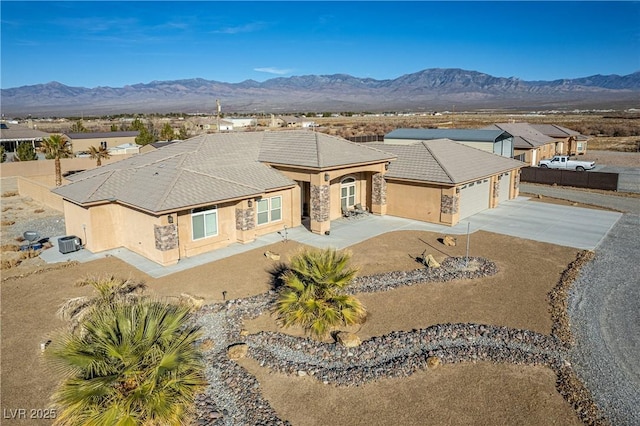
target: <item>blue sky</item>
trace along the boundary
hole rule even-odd
[[[199,78],[228,82],[238,82],[248,79],[260,81],[281,76],[346,73],[357,77],[391,79],[428,68],[459,68],[478,71],[501,77],[516,77],[526,80],[547,80],[582,77],[597,74],[627,74],[640,70],[640,2],[457,2],[384,2],[380,1],[332,2],[183,2],[161,1],[123,2],[39,2],[2,0],[1,5],[1,88],[8,88],[57,81],[70,86],[121,86],[160,80]]]

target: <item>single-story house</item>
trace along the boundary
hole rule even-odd
[[[543,134],[556,140],[556,153],[562,155],[581,155],[587,153],[588,136],[583,135],[573,130],[554,124],[532,124],[531,126]]]
[[[257,126],[257,119],[253,118],[226,118],[223,120],[230,122],[234,128],[254,127]]]
[[[516,197],[518,193],[519,171],[523,163],[462,145],[448,140],[426,141],[411,145],[359,144],[337,137],[310,131],[282,131],[278,132],[222,133],[202,135],[104,166],[69,176],[70,183],[52,190],[63,197],[67,234],[80,236],[88,249],[95,252],[124,247],[163,265],[238,242],[247,243],[262,235],[301,225],[304,217],[313,233],[323,234],[330,232],[331,222],[359,204],[375,215],[389,214],[437,223],[453,225],[474,212],[493,207],[503,200]]]
[[[387,214],[416,220],[453,226],[460,221],[481,211],[497,207],[501,202],[518,197],[520,169],[527,165],[519,161],[474,148],[446,139],[436,139],[418,142],[410,145],[402,144],[395,145],[376,143],[366,145],[390,152],[398,157],[391,163],[385,176],[386,186]]]
[[[514,136],[514,158],[524,162],[531,166],[537,166],[538,162],[541,160],[553,157],[556,153],[556,140],[543,134],[527,123],[498,123],[485,128],[485,129],[506,131]]]
[[[282,123],[282,126],[292,128],[304,128],[317,127],[317,123],[310,118],[293,116],[279,116],[279,122]]]
[[[50,137],[51,134],[41,131],[17,124],[2,122],[0,122],[0,143],[4,150],[8,153],[16,151],[18,145],[24,143],[29,143],[34,148],[38,148],[43,139]]]
[[[117,155],[136,154],[140,153],[140,150],[142,146],[135,143],[128,143],[108,148],[109,155]]]
[[[66,133],[65,135],[71,144],[71,148],[74,154],[81,152],[87,152],[91,146],[98,148],[102,147],[107,149],[126,144],[135,144],[135,140],[139,133],[138,131],[119,131],[117,132],[96,132],[74,133]]]
[[[322,234],[330,231],[330,221],[342,217],[342,207],[350,208],[360,203],[375,214],[386,214],[386,204],[383,196],[384,176],[388,163],[395,158],[392,154],[327,135],[308,131],[224,133],[203,135],[114,163],[67,177],[71,183],[52,190],[63,197],[67,233],[81,237],[89,250],[97,252],[119,247],[125,247],[163,265],[238,242],[249,242],[261,235],[300,225],[303,216],[309,216],[311,231]]]
[[[472,147],[509,158],[513,158],[513,136],[507,132],[500,130],[466,129],[424,129],[402,128],[393,131],[385,135],[384,144],[412,144],[419,141],[438,139],[448,139]]]

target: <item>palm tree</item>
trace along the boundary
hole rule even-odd
[[[41,149],[44,151],[46,158],[55,160],[55,172],[56,186],[60,186],[62,183],[61,169],[60,158],[68,158],[74,156],[67,142],[61,134],[54,134],[48,138],[44,138],[41,144]]]
[[[344,288],[350,284],[358,270],[348,267],[350,254],[344,252],[340,253],[331,249],[320,251],[304,251],[293,257],[289,268],[281,277],[283,285],[279,293],[274,311],[280,324],[285,327],[294,326],[302,326],[306,332],[316,337],[325,337],[330,330],[342,325],[349,325],[362,323],[366,317],[366,309],[357,298],[343,293]]]
[[[45,353],[50,367],[65,378],[51,397],[58,411],[57,425],[181,425],[190,422],[195,395],[203,389],[206,384],[203,373],[202,356],[194,344],[199,336],[199,329],[191,323],[188,307],[168,304],[157,301],[146,300],[139,302],[115,302],[95,311],[81,324],[85,332],[80,334],[66,332],[54,338],[52,343]]]
[[[90,146],[89,149],[90,158],[97,160],[97,166],[101,166],[102,164],[102,159],[109,159],[110,155],[106,147],[101,146],[100,148],[97,148],[93,146]]]

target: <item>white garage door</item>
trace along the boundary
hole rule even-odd
[[[484,179],[475,182],[469,183],[461,187],[460,198],[460,219],[463,219],[486,209],[488,209],[489,205],[490,186],[489,179]]]
[[[509,199],[510,186],[511,178],[511,172],[502,174],[499,178],[499,187],[498,202],[499,204]]]

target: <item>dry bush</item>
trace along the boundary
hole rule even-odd
[[[0,226],[10,226],[15,224],[15,221],[7,220],[2,220],[0,224],[2,225]]]
[[[16,191],[7,191],[1,194],[3,198],[16,196],[20,194]]]
[[[10,269],[19,265],[20,265],[21,261],[20,259],[3,259],[1,262],[0,269],[5,270]]]
[[[8,206],[6,208],[5,206],[2,210],[2,212],[5,212],[12,209],[14,207]]]
[[[4,252],[16,252],[20,250],[20,246],[16,244],[3,244],[0,248],[1,251]]]
[[[41,252],[41,250],[37,250],[29,249],[31,250],[26,250],[21,252],[20,255],[20,259],[29,259],[33,258],[38,257]]]
[[[41,213],[45,212],[45,210],[40,208],[35,210],[34,209],[34,213]]]
[[[20,242],[20,243],[25,241],[25,238],[22,236],[17,236],[16,238],[15,236],[15,241]]]

